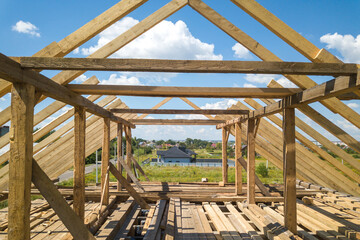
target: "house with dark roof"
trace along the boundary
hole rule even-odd
[[[197,155],[194,151],[187,149],[183,147],[173,147],[166,151],[157,151],[157,162],[168,163],[172,163],[170,162],[177,163],[190,163],[195,161],[196,159],[196,155]]]

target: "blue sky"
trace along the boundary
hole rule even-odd
[[[10,56],[30,56],[54,41],[59,41],[116,3],[118,1],[42,1],[19,1],[1,0],[0,5],[0,52]],[[259,60],[257,58],[191,8],[186,6],[157,26],[125,47],[113,56],[127,58],[133,57],[142,58],[236,60]],[[319,48],[325,48],[344,61],[360,63],[360,31],[359,24],[353,24],[360,22],[360,2],[355,0],[339,1],[282,0],[272,1],[258,0],[261,4],[309,40]],[[253,86],[264,88],[269,80],[274,79],[287,86],[292,86],[281,76],[265,76],[238,74],[165,74],[102,72],[87,72],[75,82],[79,82],[96,74],[102,84],[118,84],[172,86],[245,87]],[[214,1],[205,0],[205,2],[242,30],[285,61],[309,61],[235,5],[230,0]],[[163,0],[149,0],[149,1],[69,55],[69,57],[85,57],[168,2]],[[213,127],[157,126],[140,126],[134,131],[133,136],[149,139],[185,139],[186,137],[219,140],[222,134]],[[316,102],[312,106],[360,140],[360,131],[341,117],[333,114]],[[132,108],[150,108],[162,100],[162,98],[119,97]],[[234,103],[235,99],[190,99],[202,108],[225,108]],[[302,114],[297,115],[332,140],[338,140]],[[191,108],[179,99],[173,99],[162,108]],[[9,95],[5,95],[0,101],[0,109],[5,109],[9,104]],[[358,113],[360,106],[359,101],[346,101]],[[49,98],[38,105],[36,111],[52,102]],[[331,79],[328,77],[311,77],[319,83]],[[58,72],[44,71],[45,76],[51,77]],[[45,121],[42,125],[50,121],[61,113],[57,113]],[[172,118],[172,116],[156,116],[151,117],[158,118]]]

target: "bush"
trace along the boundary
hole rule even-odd
[[[256,173],[262,176],[263,177],[268,177],[268,175],[269,173],[267,168],[265,164],[264,163],[260,163],[256,168]]]

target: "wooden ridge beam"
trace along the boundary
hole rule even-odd
[[[274,62],[252,61],[227,61],[205,60],[174,60],[152,59],[119,59],[113,58],[109,59],[97,58],[71,58],[37,57],[18,57],[21,67],[28,69],[68,70],[104,71],[113,71],[168,72],[206,73],[235,73],[258,74],[285,74],[308,75],[348,76],[357,73],[357,65],[350,63],[322,63],[300,62]]]
[[[68,84],[67,87],[72,91],[79,94],[117,95],[130,96],[159,97],[188,97],[211,98],[242,98],[246,97],[261,98],[280,98],[291,95],[302,91],[298,88],[290,88],[286,89],[282,88],[277,89],[273,88],[246,88],[224,87],[178,87],[156,86],[121,85],[100,85],[72,84]]]
[[[239,110],[209,109],[203,109],[199,110],[193,109],[123,109],[118,108],[114,109],[109,110],[114,113],[135,113],[156,114],[213,114],[211,115],[217,114],[221,114],[226,115],[224,114],[238,115],[247,114],[250,112],[247,110]]]
[[[14,61],[2,54],[0,54],[0,76],[4,79],[13,83],[27,83],[32,85],[38,90],[50,97],[68,104],[74,106],[80,107],[84,107],[87,111],[99,116],[110,119],[115,122],[122,123],[128,126],[135,127],[134,125],[119,117],[117,117],[107,110],[97,105],[85,98],[71,91],[65,87],[42,75],[36,72],[22,69],[19,63]]]
[[[216,125],[225,122],[222,120],[217,120],[197,119],[127,119],[132,123],[138,125]]]
[[[257,118],[262,117],[280,112],[283,108],[295,108],[305,104],[309,104],[311,103],[329,98],[359,89],[360,85],[360,74],[354,76],[348,77],[340,77],[305,90],[301,92],[288,97],[288,101],[282,100],[272,104],[260,109],[257,109],[249,114],[249,118]]]
[[[216,127],[216,129],[219,129],[227,127],[234,125],[238,123],[243,123],[247,121],[247,118],[245,117],[237,117],[230,120],[227,120],[226,122],[218,124]]]

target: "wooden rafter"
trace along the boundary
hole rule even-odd
[[[130,122],[136,125],[216,125],[220,123],[223,123],[224,121],[220,120],[216,120],[196,119],[129,119]]]
[[[349,63],[326,63],[292,62],[275,62],[253,61],[227,61],[205,60],[173,60],[151,59],[119,59],[113,58],[109,59],[97,58],[63,58],[41,57],[19,57],[18,60],[22,68],[29,69],[67,70],[105,71],[158,72],[175,72],[198,73],[235,73],[258,74],[284,74],[307,75],[349,76],[357,73],[357,65]]]
[[[157,114],[213,114],[225,114],[238,115],[247,114],[250,112],[246,110],[234,110],[214,109],[203,109],[199,110],[181,109],[122,109],[116,108],[118,109],[111,109],[110,111],[114,113],[136,113]]]

